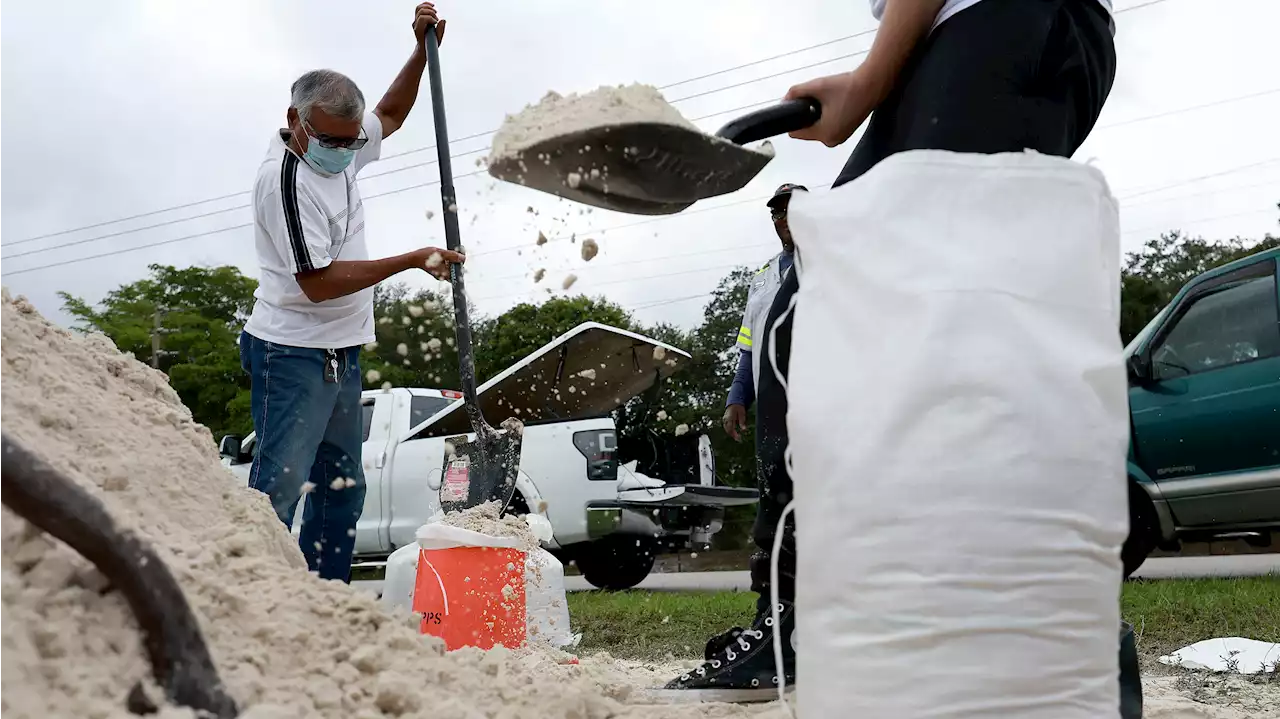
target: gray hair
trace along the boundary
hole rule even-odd
[[[354,81],[342,74],[333,70],[321,69],[307,72],[295,81],[291,88],[291,106],[296,109],[300,117],[305,120],[309,119],[312,108],[318,108],[338,119],[358,121],[362,119],[365,107],[364,96]]]

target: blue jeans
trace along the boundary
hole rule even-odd
[[[363,509],[366,488],[361,459],[363,432],[361,398],[362,384],[358,361],[359,346],[330,350],[294,347],[268,342],[242,332],[240,339],[241,366],[251,375],[251,410],[256,437],[256,450],[248,485],[267,494],[278,517],[290,528],[301,496],[307,494],[299,543],[310,570],[318,573],[321,578],[349,581],[356,526]],[[326,365],[337,362],[336,382],[326,376]]]

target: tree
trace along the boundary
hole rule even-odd
[[[247,375],[241,370],[237,338],[252,307],[257,282],[231,266],[178,268],[152,264],[149,278],[125,285],[109,293],[100,304],[100,310],[65,292],[59,293],[67,312],[77,319],[75,330],[100,332],[108,336],[121,351],[130,353],[141,361],[157,363],[195,419],[215,433],[245,433],[253,426],[249,412],[249,385]],[[153,358],[153,339],[158,333],[163,354]]]
[[[452,307],[448,301],[433,291],[425,290],[410,295],[407,287],[401,284],[379,285],[375,290],[374,306],[376,343],[365,347],[360,356],[365,389],[375,389],[388,384],[399,387],[459,388],[460,384]]]
[[[483,319],[475,323],[474,330],[475,359],[478,379],[481,383],[562,334],[584,322],[593,321],[625,329],[633,329],[632,317],[621,306],[604,299],[577,296],[551,298],[538,305],[525,303],[517,305],[496,318]]]
[[[1260,251],[1280,246],[1280,238],[1269,234],[1259,241],[1251,241],[1240,238],[1214,242],[1188,236],[1175,230],[1148,241],[1139,252],[1128,253],[1122,272],[1121,303],[1121,336],[1126,344],[1169,303],[1185,283],[1201,273]]]

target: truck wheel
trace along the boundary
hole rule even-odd
[[[1128,504],[1130,524],[1129,534],[1122,547],[1121,555],[1125,580],[1140,567],[1160,543],[1161,535],[1159,525],[1154,506],[1147,492],[1135,481],[1131,479],[1128,482]]]
[[[656,553],[653,543],[643,538],[623,535],[603,538],[581,548],[576,554],[576,563],[585,580],[597,588],[613,591],[629,589],[637,585],[646,578],[654,566]]]

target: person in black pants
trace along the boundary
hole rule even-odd
[[[1091,131],[1111,89],[1116,68],[1110,0],[871,0],[881,24],[865,62],[854,70],[791,87],[786,98],[815,98],[823,105],[820,122],[791,136],[835,146],[842,144],[871,116],[867,128],[832,187],[852,181],[893,153],[923,148],[985,154],[1029,150],[1065,157],[1072,155]],[[781,383],[763,357],[757,392],[757,462],[761,496],[753,536],[758,550],[752,561],[753,588],[763,589],[756,619],[748,630],[734,629],[708,642],[706,665],[669,683],[668,688],[703,693],[707,698],[734,701],[769,698],[780,676],[773,658],[773,629],[768,592],[771,554],[781,512],[792,497],[792,481],[785,467],[787,398]],[[795,586],[794,522],[788,520],[777,562],[786,684],[795,683],[793,603]],[[776,367],[783,377],[787,376],[792,324],[790,316],[778,323],[799,286],[799,273],[788,273],[764,321],[761,347],[776,341]]]

